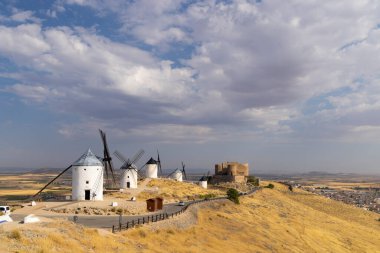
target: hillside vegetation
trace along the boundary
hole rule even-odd
[[[53,222],[47,225],[34,225],[0,226],[0,235],[2,239],[0,246],[0,251],[21,252],[190,252],[285,252],[380,252],[380,242],[379,238],[380,230],[380,215],[350,206],[296,189],[295,192],[289,192],[286,187],[274,183],[274,189],[264,189],[251,196],[240,198],[240,206],[227,201],[214,202],[200,208],[197,217],[197,224],[185,229],[179,229],[168,221],[168,226],[164,229],[153,231],[149,225],[115,234],[85,228],[66,222]]]
[[[227,192],[217,189],[205,189],[196,184],[188,182],[180,182],[170,179],[152,179],[147,186],[153,188],[157,188],[159,192],[143,192],[137,197],[140,199],[146,199],[159,196],[170,201],[197,199],[203,196],[216,196],[225,195]]]

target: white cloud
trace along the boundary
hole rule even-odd
[[[59,95],[57,91],[44,86],[38,85],[33,85],[15,84],[8,89],[8,91],[12,92],[18,95],[38,102],[42,102],[48,99]]]
[[[33,61],[33,57],[37,57],[45,52],[50,49],[48,44],[44,39],[42,34],[40,25],[36,24],[23,24],[16,27],[12,27],[0,26],[0,32],[2,36],[2,43],[0,43],[0,51],[2,55],[14,60],[24,65],[25,63]]]
[[[160,135],[167,136],[177,128],[176,136],[181,140],[187,136],[221,135],[228,126],[241,125],[243,130],[251,127],[252,136],[258,133],[294,134],[297,129],[302,135],[320,128],[335,134],[337,128],[350,135],[351,127],[359,129],[363,126],[380,124],[372,119],[379,109],[378,69],[379,63],[379,41],[380,29],[377,29],[380,15],[376,10],[380,4],[376,1],[327,2],[315,1],[289,1],[271,0],[258,2],[240,0],[226,2],[220,1],[141,1],[127,2],[123,1],[67,0],[66,4],[89,6],[99,12],[110,11],[116,13],[122,25],[119,30],[143,44],[153,46],[153,51],[147,51],[122,43],[118,43],[83,28],[58,27],[44,28],[37,24],[26,24],[15,27],[0,26],[0,30],[4,42],[0,44],[0,53],[17,64],[38,72],[26,72],[16,79],[21,83],[11,89],[16,93],[27,98],[38,100],[54,91],[60,96],[49,102],[53,108],[64,108],[68,111],[72,110],[86,118],[92,117],[100,121],[110,118],[117,119],[114,128],[130,120],[136,125],[127,128],[135,135],[144,135],[156,129],[163,129]],[[192,46],[193,51],[189,59],[179,59],[183,66],[177,67],[170,61],[153,56],[153,52],[163,48],[174,55],[179,44]],[[321,107],[312,113],[303,115],[303,107],[307,100],[333,92],[326,97],[332,108]],[[350,88],[351,92],[334,94],[342,88]],[[27,87],[26,83],[40,84],[36,86]]]
[[[31,19],[33,16],[33,12],[31,11],[20,11],[22,12],[18,12],[14,14],[10,17],[11,20],[19,22],[24,22]]]

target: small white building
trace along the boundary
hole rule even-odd
[[[207,189],[207,180],[201,180],[203,181],[199,181],[199,185],[203,188]]]
[[[103,200],[103,171],[104,169],[103,164],[88,148],[88,151],[80,157],[77,161],[73,163],[72,168],[72,200]]]
[[[128,168],[124,169],[122,169],[123,171],[122,173],[120,185],[122,189],[133,188],[137,188],[138,179],[138,175],[136,166],[132,165]]]
[[[172,177],[172,178],[176,180],[177,181],[182,182],[183,180],[183,175],[182,171],[181,171],[178,169],[177,169],[173,172]]]
[[[210,177],[204,175],[204,176],[201,177],[199,181],[199,186],[201,186],[203,188],[207,189],[208,182],[208,178]]]
[[[146,165],[145,173],[146,171],[146,178],[157,178],[158,176],[158,165],[157,160],[156,162],[153,158],[149,158],[151,159],[146,163],[145,167]]]

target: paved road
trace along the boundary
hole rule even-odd
[[[88,227],[101,228],[106,228],[110,229],[114,224],[116,228],[119,224],[120,216],[113,215],[107,216],[81,215],[77,215],[78,219],[77,218],[77,223]],[[185,203],[185,206],[179,206],[177,203],[165,204],[163,210],[142,215],[122,216],[120,221],[124,224],[133,220],[145,218],[145,220],[149,216],[166,213],[170,215],[177,212],[181,210],[187,206],[199,201],[191,201]],[[51,215],[39,215],[40,217],[55,218],[65,218],[69,220],[73,221],[74,215],[70,216],[58,214]],[[11,218],[15,221],[20,221],[27,215],[23,214],[11,214]],[[257,189],[255,189],[241,195],[250,195],[257,191]],[[218,198],[214,200],[221,199]]]
[[[77,223],[86,226],[90,227],[103,228],[112,228],[112,225],[118,226],[119,222],[120,216],[116,215],[105,216],[83,215],[77,215],[78,219],[77,218]],[[176,202],[171,204],[166,204],[163,209],[157,212],[153,212],[148,214],[140,215],[122,216],[122,223],[125,223],[129,221],[145,218],[145,220],[149,216],[166,213],[170,215],[181,210],[184,206],[179,206]],[[41,217],[52,218],[60,218],[67,219],[73,221],[74,215],[70,216],[57,214],[50,215],[37,215]],[[11,214],[10,216],[14,221],[19,222],[27,215],[23,214]],[[185,204],[186,206],[189,202]]]

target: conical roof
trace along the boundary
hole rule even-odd
[[[103,166],[103,164],[97,157],[89,148],[87,152],[82,155],[77,161],[72,164],[74,166]]]
[[[151,157],[150,160],[145,164],[157,164],[157,161],[155,160]]]
[[[199,181],[208,181],[208,177],[206,176],[202,176]]]

